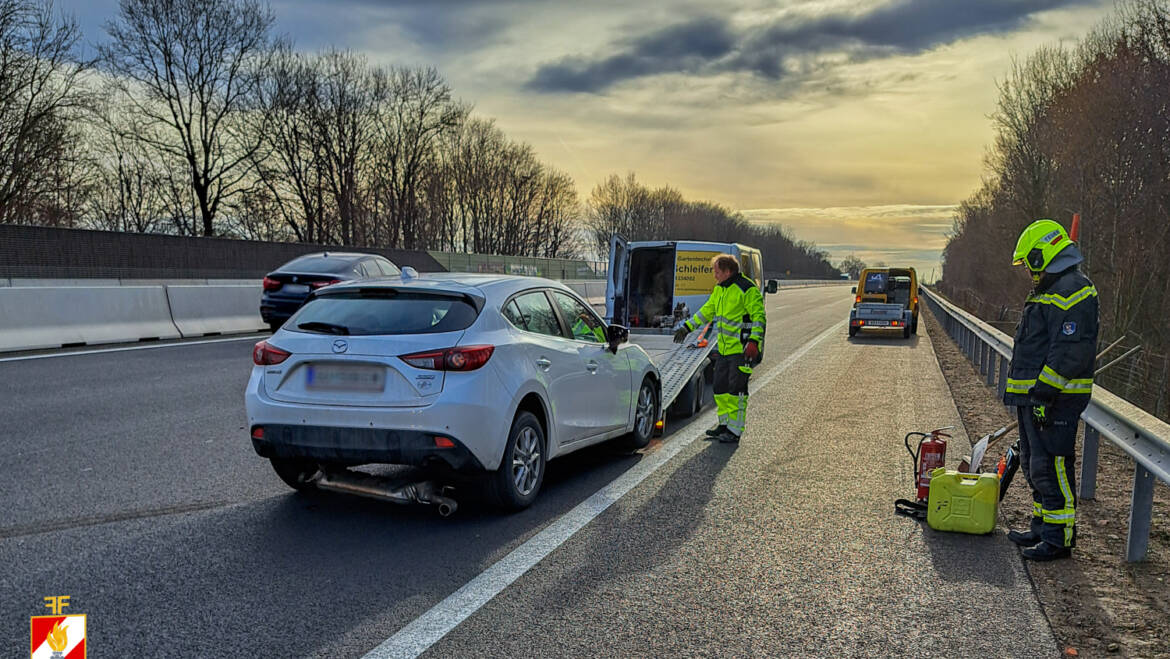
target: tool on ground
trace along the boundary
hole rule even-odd
[[[895,513],[920,518],[926,518],[926,502],[929,495],[932,472],[945,466],[946,440],[952,436],[944,431],[954,429],[954,425],[925,432],[914,431],[907,434],[904,439],[905,446],[912,459],[916,488],[916,500],[899,499],[895,501]],[[916,449],[911,447],[910,442],[913,437],[920,438]]]
[[[972,446],[971,454],[969,458],[965,456],[958,466],[958,471],[965,473],[978,473],[981,468],[982,460],[988,450],[1007,434],[1016,429],[1018,422],[1013,422],[983,437]],[[1107,364],[1096,369],[1096,374],[1100,374],[1141,349],[1141,346],[1135,346]],[[1120,338],[1097,355],[1098,360],[1120,342]]]

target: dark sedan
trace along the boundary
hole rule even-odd
[[[334,252],[323,252],[301,256],[283,265],[266,276],[263,281],[263,292],[260,307],[262,319],[275,331],[303,304],[311,291],[344,281],[394,276],[400,276],[400,269],[384,257],[369,254]]]

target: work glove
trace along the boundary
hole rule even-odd
[[[754,341],[748,341],[743,352],[749,362],[754,362],[759,356],[758,344]]]
[[[686,339],[690,332],[690,330],[684,325],[682,325],[675,331],[673,339],[675,343],[683,343]]]
[[[1048,427],[1051,423],[1047,407],[1046,405],[1037,405],[1032,408],[1032,413],[1033,419],[1037,427],[1041,429]]]

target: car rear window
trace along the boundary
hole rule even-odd
[[[866,279],[864,291],[867,294],[882,294],[886,293],[887,285],[887,273],[881,272],[875,273],[868,273]]]
[[[311,300],[292,317],[285,327],[296,331],[350,335],[393,335],[438,333],[464,330],[474,322],[478,315],[476,308],[468,299],[422,293],[401,293],[389,291],[377,295],[359,294],[328,295]]]
[[[295,259],[280,268],[282,270],[305,273],[348,273],[354,265],[354,259],[331,258],[316,256],[318,257],[306,257]]]

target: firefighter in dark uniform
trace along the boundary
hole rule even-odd
[[[1015,248],[1013,264],[1028,267],[1035,285],[1025,303],[1017,330],[1004,398],[1005,405],[1016,406],[1019,423],[1021,466],[1033,495],[1033,513],[1028,531],[1009,531],[1009,538],[1022,548],[1023,557],[1040,562],[1069,557],[1076,540],[1075,513],[1076,503],[1074,470],[1077,423],[1091,396],[1098,334],[1098,296],[1093,284],[1077,267],[1084,259],[1063,228],[1052,220],[1044,219],[1031,223],[1022,233]]]
[[[748,395],[748,382],[754,366],[760,362],[766,323],[766,317],[763,296],[756,283],[741,273],[738,261],[731,254],[722,254],[711,260],[716,284],[711,295],[701,309],[676,330],[674,342],[683,343],[689,333],[711,321],[716,331],[718,353],[714,367],[714,392],[719,418],[718,426],[707,431],[707,436],[728,444],[738,442],[745,430]]]

